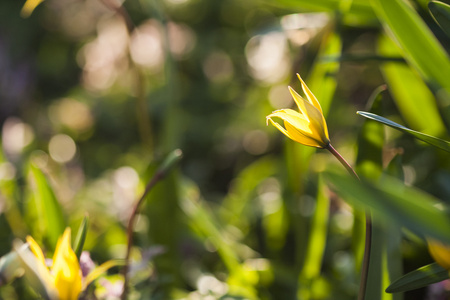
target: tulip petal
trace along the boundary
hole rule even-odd
[[[320,128],[313,127],[313,124],[307,121],[302,114],[299,113],[290,109],[281,109],[283,110],[278,110],[267,116],[267,119],[278,129],[287,136],[295,141],[305,145],[310,146],[322,148],[329,142],[327,138],[324,138],[322,132],[324,131]],[[276,122],[272,120],[273,117],[277,117],[283,120],[285,128]]]
[[[324,118],[321,112],[313,105],[308,101],[304,100],[295,90],[290,87],[289,88],[290,92],[296,103],[299,109],[306,118],[311,122],[317,123],[314,125],[320,125],[322,128],[324,123],[325,124]]]
[[[78,297],[82,289],[82,276],[78,260],[74,252],[71,247],[71,235],[70,228],[67,228],[62,236],[58,241],[53,259],[52,274],[53,272],[55,286],[58,290],[61,299],[76,300]]]
[[[278,110],[267,116],[267,122],[269,121],[284,134],[290,138],[304,145],[322,148],[326,147],[330,143],[328,133],[326,122],[319,103],[316,98],[312,93],[298,74],[297,74],[301,82],[303,91],[304,91],[308,100],[306,100],[290,87],[289,90],[300,111],[300,113],[290,109],[284,109]],[[273,120],[274,116],[280,118],[284,121],[284,127]]]
[[[277,117],[292,124],[295,127],[299,128],[299,130],[301,130],[311,134],[313,133],[310,128],[310,123],[306,118],[305,120],[305,116],[293,110],[289,109],[283,109],[275,111],[273,113],[266,117],[270,118]]]
[[[270,121],[273,126],[274,126],[289,138],[293,140],[295,140],[295,137],[292,135],[283,127],[278,123],[274,121],[269,117],[267,117],[267,120]]]
[[[293,138],[292,139],[297,142],[307,146],[310,146],[319,148],[323,148],[326,144],[321,141],[314,138],[310,136],[304,134],[300,131],[298,130],[289,123],[285,122],[284,124],[287,130]]]
[[[302,90],[303,90],[306,96],[310,103],[314,105],[320,112],[322,115],[323,113],[320,104],[315,96],[310,90],[299,74],[297,72],[297,77],[298,77],[300,81],[302,86]]]
[[[44,288],[45,288],[45,292],[48,294],[50,299],[56,299],[56,290],[53,283],[53,279],[47,266],[46,265],[44,256],[42,250],[35,240],[31,236],[27,236],[26,239],[31,251],[30,255],[25,252],[18,252],[21,257],[22,261],[26,264],[27,268],[31,269],[32,271],[28,270],[29,276],[31,279],[32,285],[34,288],[38,287],[38,291],[41,283]],[[34,282],[35,277],[31,273],[37,274],[37,279],[39,280],[40,284],[35,281]]]
[[[30,249],[36,257],[41,264],[46,267],[45,258],[45,257],[42,250],[35,240],[30,236],[27,236],[26,239],[27,242],[30,247]]]

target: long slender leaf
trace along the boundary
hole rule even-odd
[[[382,175],[382,161],[384,138],[384,130],[381,124],[373,122],[365,121],[358,136],[358,153],[356,163],[356,169],[359,175],[376,181]],[[386,247],[386,230],[374,215],[372,218],[374,224],[373,228],[371,248],[371,253],[365,299],[370,300],[377,300],[382,298],[383,290],[383,276],[385,273],[385,258],[384,254]],[[356,212],[355,216],[354,237],[355,236],[358,243],[355,247],[357,255],[362,255],[364,250],[365,238],[365,232],[358,227],[365,228],[365,216],[363,211]],[[380,86],[372,94],[368,103],[372,112],[382,113],[382,92],[387,88],[384,86]],[[362,256],[357,259],[362,262]],[[355,235],[358,232],[360,236]]]
[[[387,30],[399,45],[403,51],[408,62],[415,67],[429,84],[433,85],[437,92],[442,87],[448,94],[450,91],[450,64],[450,60],[446,52],[434,35],[417,13],[403,0],[372,0],[371,3],[377,15]],[[440,97],[440,103],[441,107],[447,107],[450,101],[445,97]],[[449,115],[445,116],[447,122],[450,118]]]
[[[328,116],[329,109],[336,89],[337,81],[334,75],[338,71],[340,64],[338,61],[325,60],[324,58],[332,56],[333,57],[340,57],[342,50],[342,43],[338,33],[332,32],[323,38],[322,44],[317,58],[312,67],[312,71],[310,75],[307,79],[308,86],[314,93],[317,98],[320,101],[324,116]]]
[[[402,238],[402,234],[400,226],[390,226],[388,231],[386,233],[387,244],[386,251],[387,257],[388,281],[383,285],[386,287],[395,279],[400,278],[403,274],[403,264],[401,248]],[[386,175],[392,176],[400,180],[400,181],[404,181],[404,176],[402,164],[402,158],[400,155],[396,155],[391,161],[387,167],[384,171]],[[392,297],[393,300],[403,300],[403,293],[399,292],[400,293],[395,293]]]
[[[433,237],[446,243],[450,243],[450,233],[448,229],[450,226],[450,219],[445,210],[438,208],[442,203],[430,195],[422,191],[406,186],[401,182],[391,177],[385,176],[376,184],[363,180],[359,182],[336,171],[329,170],[325,172],[326,176],[337,192],[344,199],[352,203],[358,207],[369,207],[373,209],[374,214],[383,220],[394,222],[401,226],[405,226],[420,236],[426,236]]]
[[[435,20],[446,34],[449,38],[450,36],[450,5],[447,4],[439,1],[431,1],[428,3],[428,7],[432,15]]]
[[[418,73],[405,63],[386,62],[380,66],[385,80],[388,85],[390,94],[391,94],[401,114],[409,126],[417,130],[422,131],[432,135],[439,135],[446,131],[445,127],[442,121],[437,105],[435,97]],[[401,51],[395,43],[386,35],[382,35],[378,40],[378,50],[382,55],[391,56],[401,55]],[[381,113],[372,112],[380,115]]]
[[[449,278],[449,274],[447,270],[443,268],[436,263],[432,263],[411,272],[403,276],[392,283],[385,291],[389,293],[394,293],[403,292],[411,290],[420,288]]]
[[[325,193],[325,185],[322,176],[319,176],[318,185],[318,191],[316,199],[317,202],[309,234],[309,240],[307,244],[307,250],[305,259],[305,263],[299,277],[298,299],[305,299],[314,298],[315,296],[310,294],[314,291],[311,287],[319,277],[326,245],[328,221],[329,217],[329,200]]]
[[[55,247],[59,238],[63,233],[66,225],[60,204],[59,203],[54,194],[53,190],[42,171],[32,163],[30,163],[30,172],[34,181],[35,191],[34,196],[39,214],[38,218],[44,228],[44,234],[48,239],[50,247]]]
[[[367,118],[377,121],[406,133],[411,135],[423,141],[441,149],[445,151],[450,152],[450,142],[443,140],[442,139],[413,130],[392,121],[386,118],[367,112],[357,111],[358,114]]]
[[[86,239],[88,226],[89,218],[86,214],[82,221],[78,230],[73,249],[78,258],[79,259],[83,249],[84,244]]]

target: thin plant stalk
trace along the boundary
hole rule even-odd
[[[131,250],[133,243],[133,234],[135,221],[141,206],[144,201],[146,197],[156,184],[164,178],[172,167],[181,159],[182,155],[182,151],[178,149],[173,151],[172,151],[148,183],[142,195],[136,203],[133,209],[128,223],[127,232],[127,249],[125,259],[124,267],[122,271],[124,278],[124,282],[123,291],[121,297],[122,300],[126,300],[128,295],[128,283],[129,279],[128,275],[130,260],[130,256]]]
[[[369,268],[370,256],[371,252],[372,232],[372,224],[370,212],[366,211],[365,216],[365,223],[366,227],[365,240],[364,254],[362,267],[361,271],[361,275],[360,286],[358,294],[358,300],[363,300],[365,297]],[[333,154],[346,169],[352,177],[360,181],[360,179],[356,172],[351,166],[337,151],[333,146],[329,143],[325,148]]]

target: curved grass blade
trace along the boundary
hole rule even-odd
[[[428,7],[433,17],[438,24],[447,35],[449,38],[450,36],[450,5],[447,4],[439,1],[431,1],[428,3]]]
[[[88,215],[85,215],[80,225],[74,244],[73,248],[76,255],[79,261],[81,255],[86,238],[87,234],[88,225],[89,219]]]
[[[427,265],[406,274],[395,281],[386,289],[386,293],[394,293],[403,292],[423,287],[433,283],[439,282],[449,278],[449,274],[447,270],[443,268],[436,263],[431,264]]]
[[[442,139],[413,130],[392,121],[388,119],[369,112],[358,111],[357,114],[373,120],[377,121],[406,133],[411,135],[427,143],[432,145],[445,151],[450,152],[450,142],[443,140]]]
[[[448,214],[445,209],[441,209],[443,203],[432,196],[418,189],[406,186],[400,181],[387,175],[382,177],[377,183],[372,183],[362,179],[360,183],[347,176],[343,176],[342,172],[331,170],[327,170],[325,173],[327,179],[332,184],[335,191],[345,200],[352,204],[357,208],[372,208],[374,215],[384,222],[392,222],[408,228],[420,236],[433,237],[446,243],[450,243],[450,233],[447,229],[450,228],[450,219]]]

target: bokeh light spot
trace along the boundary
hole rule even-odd
[[[49,153],[52,159],[60,163],[64,163],[68,162],[73,159],[76,153],[76,145],[72,138],[67,135],[63,134],[59,134],[54,136],[50,139],[49,146]]]
[[[5,152],[13,156],[21,153],[23,149],[33,141],[34,137],[34,133],[32,128],[28,124],[24,123],[18,118],[14,117],[9,117],[4,123],[2,130],[2,144]]]
[[[251,38],[247,44],[245,50],[246,57],[250,68],[250,74],[256,79],[268,83],[275,83],[280,81],[286,77],[289,71],[289,61],[286,37],[282,32],[272,32],[264,35],[258,35]]]

